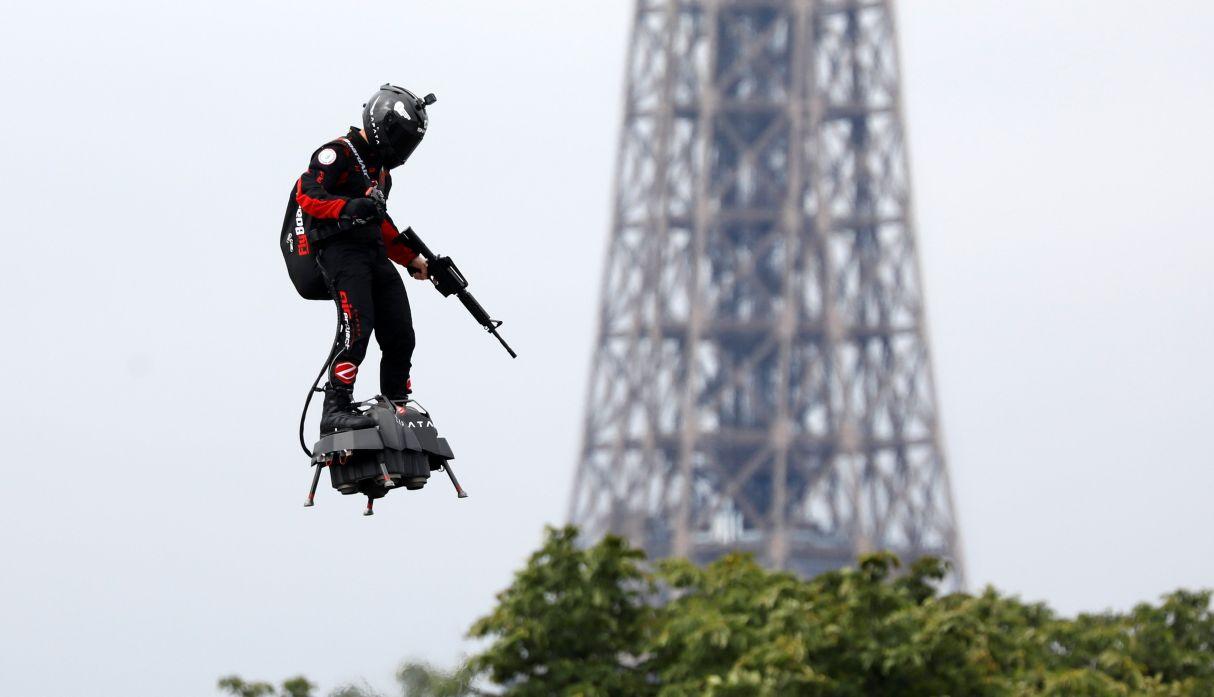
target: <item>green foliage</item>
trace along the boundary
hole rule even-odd
[[[236,697],[312,697],[315,686],[302,676],[298,676],[285,680],[281,685],[280,690],[276,691],[273,685],[265,682],[246,682],[238,676],[233,675],[219,679],[218,684],[219,689]]]
[[[446,673],[427,664],[426,663],[404,663],[397,673],[397,680],[401,687],[401,694],[405,697],[462,697],[479,694],[472,686],[475,675],[470,666],[466,665],[453,673]]]
[[[904,570],[895,556],[883,552],[862,557],[856,565],[807,580],[763,569],[745,555],[730,555],[702,568],[680,559],[651,564],[619,538],[609,537],[591,547],[579,547],[575,528],[549,529],[544,543],[499,597],[493,612],[474,623],[469,635],[488,643],[453,674],[419,663],[404,664],[397,676],[403,697],[470,697],[475,695],[613,697],[951,696],[1030,697],[1214,697],[1214,623],[1210,592],[1176,591],[1156,605],[1142,604],[1127,613],[1088,614],[1063,619],[1041,604],[1028,603],[987,588],[976,594],[942,594],[938,589],[948,570],[938,559],[920,559]],[[245,683],[235,677],[220,680],[220,687],[237,697],[268,697],[276,694],[268,683]],[[284,682],[280,697],[310,697],[311,684]],[[331,697],[371,697],[372,691],[348,686]]]
[[[889,552],[864,556],[857,565],[806,580],[761,568],[747,556],[731,554],[702,569],[684,560],[667,560],[649,569],[638,552],[611,536],[590,549],[577,547],[574,528],[550,529],[545,543],[499,598],[497,609],[474,625],[471,635],[493,641],[464,667],[464,676],[488,679],[506,695],[651,695],[655,697],[826,695],[834,697],[964,695],[1003,697],[1081,695],[1214,695],[1214,618],[1210,610],[1210,593],[1180,591],[1165,597],[1159,606],[1143,604],[1127,614],[1082,615],[1074,619],[1060,618],[1044,605],[1023,602],[988,588],[977,594],[941,594],[937,588],[949,569],[939,559],[919,559],[905,571]]]
[[[382,695],[371,688],[367,685],[346,684],[336,689],[330,693],[329,697],[382,697]]]
[[[469,635],[478,638],[495,638],[491,645],[468,663],[472,674],[485,674],[492,682],[506,686],[509,694],[521,697],[567,694],[589,697],[647,694],[646,674],[636,659],[653,616],[653,607],[645,601],[651,583],[639,565],[644,554],[631,548],[620,538],[608,537],[592,548],[578,548],[576,528],[549,529],[544,545],[516,575],[513,585],[498,595],[497,609],[474,624]]]

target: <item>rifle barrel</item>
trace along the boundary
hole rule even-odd
[[[496,329],[503,323],[492,318],[466,288],[467,282],[451,264],[447,269],[464,288],[455,293],[461,302],[477,322],[481,325],[498,340],[512,358],[517,358],[517,354],[500,335]],[[412,249],[432,261],[438,258],[410,226],[401,234]],[[443,293],[449,295],[451,289]]]
[[[489,330],[492,335],[498,340],[512,358],[517,358],[517,354],[500,335],[495,328]]]

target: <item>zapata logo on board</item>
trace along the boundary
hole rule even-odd
[[[353,384],[357,374],[358,366],[350,362],[343,362],[335,365],[333,371],[335,376],[341,381],[346,384]]]

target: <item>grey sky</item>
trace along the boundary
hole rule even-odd
[[[0,694],[211,695],[219,673],[274,678],[305,671],[326,688],[359,676],[384,687],[402,656],[449,662],[467,648],[460,637],[539,539],[542,524],[563,520],[579,432],[608,209],[630,1],[434,2],[278,3],[10,3],[1,30],[6,248],[0,262],[10,324],[3,345],[8,470],[0,502]],[[916,210],[945,432],[971,578],[1070,611],[1126,606],[1179,586],[1214,586],[1211,426],[1214,421],[1214,246],[1210,181],[1214,5],[1203,2],[912,0],[899,13]],[[358,500],[323,490],[316,509],[301,509],[308,473],[293,432],[300,402],[331,337],[332,308],[294,297],[273,245],[289,188],[312,149],[356,121],[364,96],[386,79],[439,96],[428,138],[397,178],[391,211],[457,260],[522,357],[514,362],[452,301],[409,281],[419,337],[416,391],[451,440],[470,499],[460,502],[438,479],[417,495],[392,495],[366,520]],[[354,38],[379,30],[386,44],[360,52]],[[374,360],[359,383],[375,385]]]

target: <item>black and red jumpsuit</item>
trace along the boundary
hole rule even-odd
[[[404,243],[394,223],[388,217],[377,223],[351,227],[341,217],[348,200],[365,196],[369,187],[368,176],[387,196],[391,187],[391,177],[357,129],[352,127],[345,138],[331,141],[313,153],[308,169],[296,184],[296,202],[313,220],[312,234],[318,250],[316,258],[340,314],[338,350],[329,368],[329,383],[337,388],[352,388],[373,332],[381,349],[380,391],[388,399],[403,400],[408,393],[411,359],[415,344],[410,307],[401,277],[390,261],[406,266],[418,255]]]

